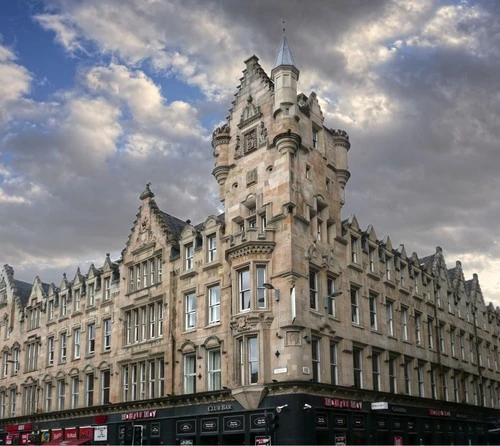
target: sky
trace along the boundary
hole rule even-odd
[[[500,201],[498,197],[500,189],[500,2],[491,0],[105,0],[5,0],[0,3],[0,262],[14,267],[17,279],[32,282],[37,274],[44,282],[60,285],[64,271],[71,280],[78,266],[86,273],[92,262],[101,267],[107,251],[119,259],[140,204],[139,196],[149,181],[161,210],[196,223],[222,210],[212,169],[211,132],[224,122],[247,58],[255,54],[269,75],[280,45],[283,24],[300,73],[299,92],[317,94],[328,127],[345,129],[350,135],[349,169],[352,175],[347,187],[343,218],[354,212],[362,229],[372,224],[379,239],[389,234],[394,248],[403,243],[409,256],[414,250],[421,258],[434,252],[441,245],[449,269],[460,259],[467,279],[477,272],[485,299],[500,306]]]

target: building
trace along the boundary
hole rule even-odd
[[[408,255],[403,246],[393,247],[389,237],[379,239],[372,225],[362,231],[355,217],[341,218],[349,174],[347,161],[350,144],[346,131],[327,128],[315,94],[298,94],[299,73],[285,36],[270,78],[254,56],[248,59],[226,124],[213,131],[214,173],[225,212],[194,225],[159,210],[149,185],[140,196],[140,208],[119,261],[106,256],[104,264],[62,279],[61,284],[44,284],[37,276],[32,285],[15,279],[13,269],[5,264],[0,277],[0,336],[2,349],[0,387],[0,425],[4,443],[40,441],[58,445],[64,438],[72,445],[92,440],[98,444],[265,444],[267,437],[280,444],[437,444],[494,442],[492,420],[500,419],[499,310],[485,303],[477,275],[466,281],[459,261],[449,269],[439,246],[431,256]]]

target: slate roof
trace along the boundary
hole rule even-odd
[[[282,43],[277,56],[275,63],[275,68],[283,65],[287,65],[296,66],[294,58],[285,35],[283,35]]]
[[[16,287],[17,291],[17,295],[19,298],[21,302],[22,306],[26,306],[29,300],[29,296],[31,295],[32,285],[32,284],[22,281],[14,279],[14,283]]]
[[[171,215],[166,213],[167,212],[160,211],[160,215],[166,225],[168,229],[176,239],[179,239],[181,234],[187,223]]]
[[[435,255],[436,254],[432,254],[432,255],[427,256],[419,259],[420,263],[420,265],[428,265],[428,264],[433,262]]]

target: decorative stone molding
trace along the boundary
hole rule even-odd
[[[268,255],[272,254],[275,246],[275,242],[256,241],[251,242],[247,242],[242,245],[236,246],[233,248],[231,248],[226,252],[227,258],[230,261],[243,256],[259,254],[264,254]]]

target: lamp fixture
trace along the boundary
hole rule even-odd
[[[279,290],[274,287],[271,283],[263,283],[263,287],[270,290],[274,290],[275,292],[275,299],[277,302],[280,301],[280,294]]]
[[[333,298],[335,298],[341,295],[342,295],[342,291],[335,291],[325,297],[324,298],[324,308],[328,308],[329,306],[329,300]]]

